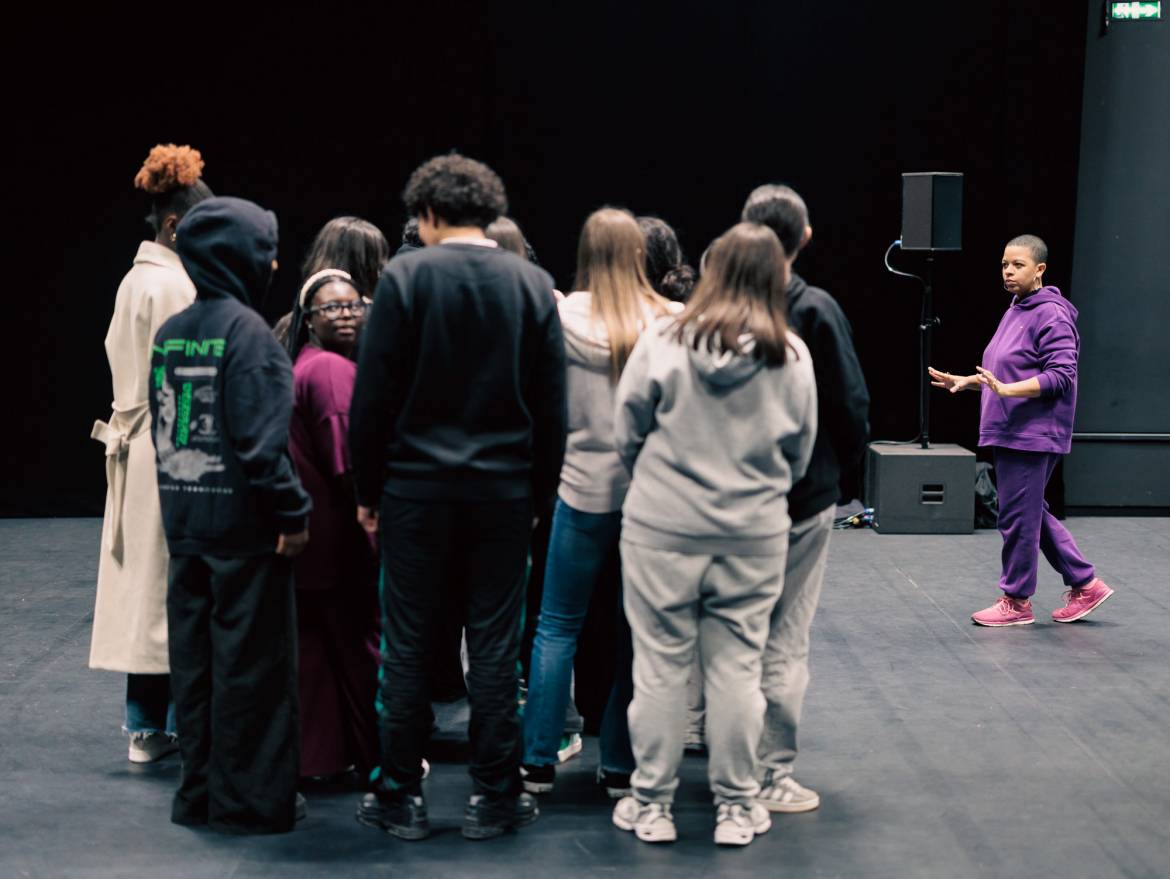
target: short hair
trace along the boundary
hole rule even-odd
[[[809,226],[809,216],[807,206],[799,194],[789,186],[780,184],[765,184],[753,190],[745,203],[741,217],[742,221],[765,225],[775,233],[789,258],[794,257],[800,250],[805,228]]]
[[[1046,263],[1048,259],[1048,248],[1046,243],[1042,239],[1037,236],[1029,234],[1017,236],[1009,241],[1005,247],[1021,247],[1029,250],[1033,259],[1037,264],[1042,263]]]
[[[507,201],[504,186],[498,175],[485,164],[454,152],[435,157],[420,165],[411,175],[403,193],[403,200],[409,216],[422,216],[429,208],[436,217],[453,226],[474,226],[482,229],[507,212]]]

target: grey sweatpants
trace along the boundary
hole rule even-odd
[[[782,595],[772,611],[769,634],[763,658],[762,686],[767,705],[764,726],[759,746],[760,770],[772,770],[774,777],[791,776],[797,753],[797,733],[804,697],[809,681],[809,635],[822,587],[835,508],[831,507],[821,513],[792,524],[790,532]]]
[[[687,704],[687,684],[697,648],[701,657],[706,704],[709,778],[716,802],[748,804],[759,793],[755,759],[766,708],[761,687],[761,658],[768,633],[770,615],[783,586],[784,556],[717,556],[677,553],[634,544],[621,540],[625,611],[632,630],[634,695],[628,716],[636,769],[630,780],[635,794],[641,801],[670,803],[678,784],[677,773],[683,754]]]

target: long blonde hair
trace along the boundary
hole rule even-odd
[[[610,349],[611,381],[617,382],[641,331],[646,306],[659,315],[668,313],[669,301],[654,291],[645,273],[645,238],[633,215],[626,210],[607,207],[594,211],[584,223],[579,242],[575,289],[591,292],[592,319],[605,325]]]

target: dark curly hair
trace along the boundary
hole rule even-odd
[[[409,246],[415,248],[421,248],[425,246],[419,235],[419,224],[417,216],[409,218],[403,226],[401,238],[401,245]]]
[[[498,175],[485,164],[453,152],[449,154],[432,158],[418,167],[411,175],[403,193],[403,200],[409,216],[422,216],[429,208],[437,218],[452,226],[472,226],[484,228],[507,211],[507,201],[504,186]]]
[[[689,298],[697,279],[694,269],[686,264],[675,230],[662,219],[651,216],[638,216],[637,222],[646,239],[645,258],[646,272],[651,284],[658,293],[674,301],[683,302]]]

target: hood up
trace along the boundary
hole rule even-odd
[[[272,276],[272,263],[277,253],[278,229],[275,215],[250,201],[231,197],[215,197],[199,203],[186,214],[176,230],[178,254],[188,275],[195,286],[199,300],[232,297],[249,306],[267,290]]]

